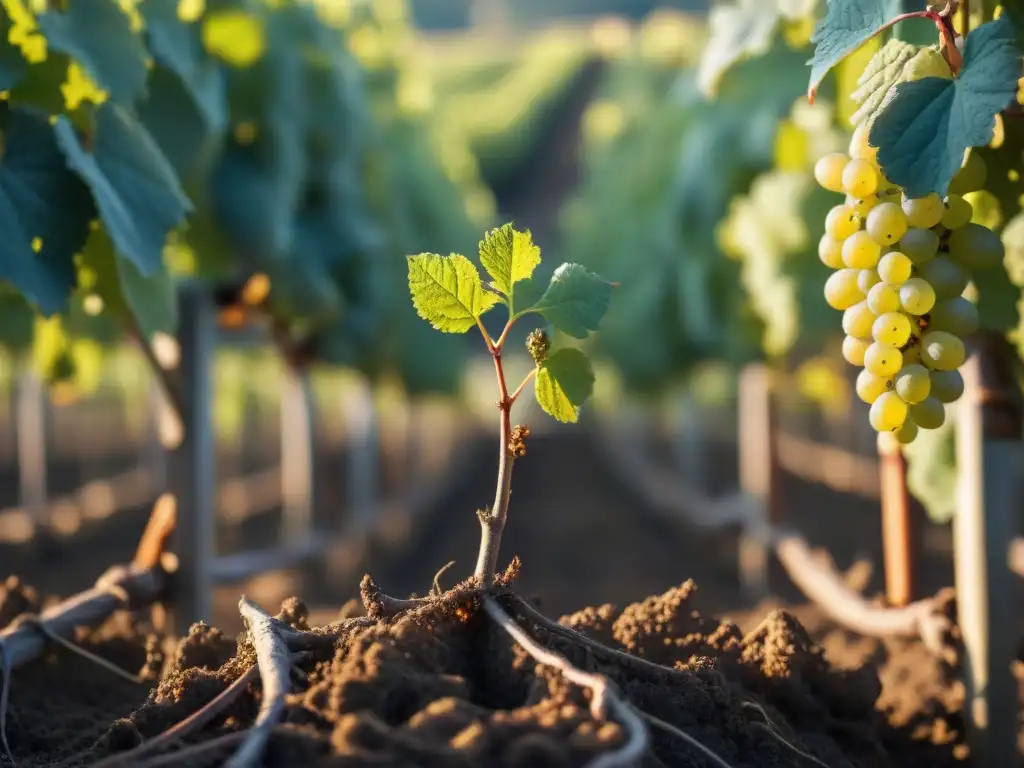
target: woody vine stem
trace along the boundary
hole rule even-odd
[[[481,541],[474,575],[480,579],[484,585],[489,585],[496,570],[502,534],[506,523],[510,496],[512,470],[516,460],[525,454],[525,440],[530,430],[521,424],[512,429],[511,409],[525,387],[536,374],[536,367],[527,375],[513,393],[509,394],[502,358],[503,348],[515,318],[509,320],[497,341],[493,341],[478,317],[477,324],[494,362],[499,394],[497,405],[500,414],[498,475],[494,503],[490,510],[483,509],[476,511],[481,527]]]

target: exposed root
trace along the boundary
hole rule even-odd
[[[432,592],[428,597],[405,599],[395,598],[386,594],[370,575],[365,575],[360,584],[360,595],[368,617],[378,620],[386,620],[410,611],[430,611],[438,608],[449,607],[480,600],[496,590],[500,591],[508,587],[518,575],[521,563],[515,556],[510,564],[503,573],[497,575],[491,588],[485,588],[481,579],[475,576],[469,578],[445,592]],[[444,566],[435,578],[434,589],[438,588],[437,579],[449,566]]]
[[[448,563],[440,568],[435,575],[432,583],[433,587],[432,595],[442,595],[443,590],[440,584],[440,577],[456,564],[456,561],[449,561]]]
[[[897,636],[920,637],[928,649],[938,655],[943,652],[943,640],[951,624],[949,618],[942,614],[934,600],[922,600],[899,608],[874,606],[848,587],[834,570],[822,567],[814,558],[805,540],[791,531],[777,530],[771,532],[770,541],[776,555],[792,580],[811,601],[820,607],[835,621],[846,628],[864,635],[876,637]]]
[[[200,729],[219,715],[238,698],[246,688],[256,677],[259,668],[251,667],[223,691],[201,708],[166,731],[128,751],[113,755],[93,765],[92,768],[110,768],[123,764],[137,764],[140,758],[162,747],[184,738],[193,732]]]
[[[605,676],[586,672],[575,667],[564,657],[539,645],[509,616],[493,598],[488,597],[483,600],[483,607],[490,617],[536,660],[541,663],[558,669],[564,677],[577,685],[587,688],[592,692],[591,713],[596,720],[606,720],[610,709],[621,723],[628,735],[626,742],[614,752],[600,756],[591,762],[586,768],[624,768],[635,765],[647,750],[649,743],[649,737],[646,727],[631,705],[622,698],[611,681]]]
[[[271,729],[278,723],[285,710],[285,698],[291,690],[291,670],[294,660],[279,628],[284,623],[276,620],[244,596],[239,601],[239,610],[247,626],[248,632],[255,649],[263,691],[262,702],[254,724],[237,750],[226,764],[227,768],[246,768],[259,764],[269,738]]]
[[[770,734],[791,750],[805,759],[825,768],[830,768],[826,764],[809,753],[801,749],[791,742],[782,736],[781,732],[761,705],[752,701],[744,701],[742,706],[754,709],[762,716],[765,722],[756,724],[762,727]]]
[[[693,737],[671,724],[645,712],[641,712],[641,715],[654,726],[678,738],[698,750],[706,757],[721,768],[733,768],[729,763],[719,756],[706,746]]]
[[[514,605],[516,611],[544,630],[570,641],[584,646],[596,655],[613,659],[638,675],[660,679],[666,676],[679,675],[683,680],[683,673],[673,669],[607,646],[573,629],[564,626],[548,618],[538,611],[524,599],[517,594],[511,593],[507,596]]]
[[[0,743],[11,762],[15,762],[7,737],[6,722],[12,672],[16,669],[39,658],[47,648],[47,640],[55,641],[103,667],[137,682],[138,678],[70,642],[70,638],[79,627],[98,627],[118,610],[150,605],[162,596],[166,582],[166,574],[160,564],[164,554],[164,549],[176,525],[176,507],[172,497],[166,495],[157,500],[130,566],[112,566],[97,580],[94,586],[67,599],[35,616],[27,616],[13,623],[0,632]]]

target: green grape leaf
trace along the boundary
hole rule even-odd
[[[95,132],[88,146],[84,147],[68,117],[58,117],[53,130],[71,168],[79,174],[91,189],[101,216],[120,255],[132,261],[142,274],[148,275],[162,268],[162,254],[167,234],[178,225],[191,210],[191,204],[183,191],[171,165],[143,126],[123,108],[109,102],[103,104],[96,112]]]
[[[147,76],[146,51],[141,35],[132,29],[131,21],[116,0],[67,0],[65,12],[48,11],[38,16],[38,26],[47,39],[49,48],[70,55],[84,67],[98,86],[107,91],[114,101],[127,106],[143,93]]]
[[[535,384],[535,394],[538,403],[544,411],[560,422],[565,423],[574,423],[578,420],[579,410],[592,392],[595,378],[589,358],[579,349],[568,347],[556,351],[550,355],[544,363],[538,367]]]
[[[851,117],[850,121],[854,126],[870,119],[878,110],[891,87],[902,80],[904,65],[912,59],[919,49],[915,46],[902,40],[891,39],[874,55],[858,80],[858,88],[850,94],[851,99],[861,106]]]
[[[882,28],[904,13],[924,10],[926,3],[922,0],[828,0],[827,14],[817,25],[810,41],[816,46],[810,63],[812,68],[809,87],[809,96],[813,95],[829,70],[873,36]]]
[[[12,23],[6,11],[0,8],[0,91],[8,91],[23,80],[28,68],[28,64],[18,48],[10,42],[9,37],[12,27]]]
[[[994,131],[996,114],[1006,107],[1016,95],[1021,54],[1014,45],[1015,29],[1007,18],[985,24],[969,33],[964,45],[963,68],[955,80],[932,77],[896,85],[892,99],[876,118],[870,133],[870,144],[879,148],[878,160],[887,178],[904,188],[910,197],[923,197],[933,192],[945,196],[951,179],[960,168],[967,148],[988,144]]]
[[[487,233],[479,245],[479,255],[481,263],[492,279],[492,286],[512,300],[514,286],[517,282],[531,278],[541,259],[540,248],[534,244],[529,230],[522,232],[515,230],[512,224],[506,224]]]
[[[227,124],[226,77],[215,59],[208,55],[203,48],[198,29],[200,25],[183,23],[178,16],[179,0],[142,0],[137,8],[145,19],[148,45],[155,59],[162,65],[179,77],[206,122],[208,129],[215,134],[222,131]]]
[[[112,240],[103,227],[94,230],[81,254],[80,268],[92,272],[89,282],[91,290],[102,298],[106,311],[116,315],[133,317],[141,333],[149,340],[157,332],[173,333],[177,326],[177,304],[174,282],[166,270],[161,269],[146,277],[128,260],[117,255]]]
[[[500,300],[498,296],[484,289],[479,273],[475,265],[465,256],[455,254],[445,257],[435,254],[426,253],[408,257],[408,280],[413,303],[419,315],[436,329],[448,333],[464,333],[476,324],[477,320]]]
[[[543,315],[560,331],[576,338],[586,338],[589,332],[596,331],[608,308],[613,285],[578,264],[566,263],[556,269],[547,288],[539,300],[529,309],[519,313],[533,312]]]
[[[732,5],[716,4],[710,9],[708,24],[710,31],[710,37],[702,52],[698,73],[698,84],[701,91],[709,97],[714,95],[724,73],[741,59],[765,53],[771,46],[781,15],[779,5],[771,0],[740,0]]]
[[[75,281],[74,254],[87,240],[89,220],[94,216],[94,208],[87,188],[68,168],[46,120],[34,114],[17,110],[5,111],[0,117],[3,133],[3,153],[0,159],[0,231],[4,232],[5,245],[0,258],[0,277],[11,281],[46,315],[63,310]]]

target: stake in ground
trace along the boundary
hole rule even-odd
[[[533,243],[530,231],[517,231],[511,223],[488,232],[479,245],[479,259],[491,280],[485,284],[476,266],[464,255],[421,254],[408,257],[408,280],[414,306],[420,316],[441,332],[463,333],[477,326],[494,361],[498,388],[497,406],[500,414],[499,466],[495,499],[491,510],[478,510],[482,538],[474,576],[488,584],[496,570],[501,538],[507,518],[513,465],[525,452],[529,429],[523,425],[512,426],[511,409],[522,392],[532,379],[537,401],[546,413],[562,422],[574,422],[593,388],[594,376],[588,356],[576,346],[561,346],[553,349],[548,330],[536,329],[527,338],[527,348],[536,365],[517,387],[510,393],[501,356],[510,330],[519,319],[532,313],[542,316],[557,331],[581,341],[597,329],[609,306],[613,285],[578,264],[566,263],[556,269],[543,292],[532,278],[541,261],[540,248]],[[482,323],[482,316],[500,303],[508,308],[508,320],[497,339],[492,339]]]

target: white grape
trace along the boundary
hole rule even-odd
[[[864,295],[858,286],[859,270],[846,268],[834,272],[827,280],[824,289],[825,300],[833,309],[845,310],[864,299]]]
[[[910,417],[917,423],[919,427],[926,429],[937,429],[943,425],[945,418],[945,410],[941,402],[936,397],[929,397],[921,402],[910,406],[909,411]]]
[[[909,226],[915,228],[929,229],[939,224],[945,211],[942,199],[936,194],[932,193],[925,197],[903,199],[902,206]]]
[[[898,395],[906,402],[912,404],[921,402],[929,396],[931,391],[931,379],[928,371],[924,366],[917,364],[910,364],[903,367],[895,376],[895,389]]]
[[[879,432],[887,432],[896,430],[904,423],[908,415],[908,405],[894,392],[888,391],[881,394],[872,404],[869,413],[869,420],[873,428]]]
[[[893,389],[894,383],[892,377],[883,377],[874,375],[869,371],[863,368],[857,376],[855,388],[859,398],[866,403],[871,404],[882,394]]]
[[[899,241],[908,230],[907,220],[902,208],[895,203],[887,202],[875,206],[868,215],[866,222],[866,230],[875,241],[881,245],[886,246],[891,245]]]
[[[824,156],[817,161],[814,168],[814,177],[820,186],[829,191],[839,193],[843,192],[843,172],[850,158],[841,153],[833,153]]]
[[[899,298],[902,308],[909,314],[920,316],[929,312],[934,305],[936,300],[935,291],[928,282],[919,278],[911,278],[902,285],[899,290]]]

